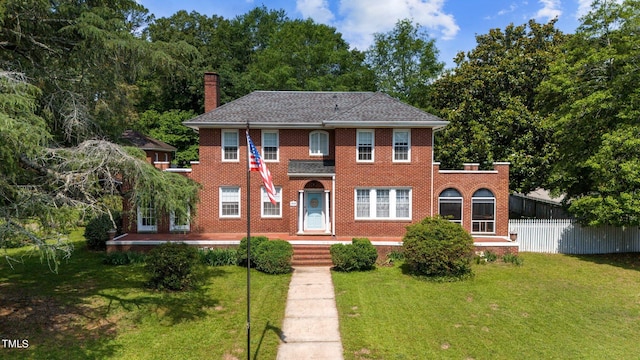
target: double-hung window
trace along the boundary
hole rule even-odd
[[[239,144],[238,131],[234,129],[235,130],[222,130],[221,137],[222,135],[222,161],[235,162],[239,162]]]
[[[240,218],[240,187],[220,187],[220,202],[219,206],[221,218]]]
[[[309,135],[309,156],[325,156],[329,155],[329,134],[325,131],[312,131]]]
[[[279,134],[277,130],[262,130],[262,158],[267,162],[277,162],[279,159]]]
[[[278,218],[282,217],[282,187],[275,187],[276,193],[276,204],[271,203],[265,188],[261,186],[261,213],[262,217],[267,218]]]
[[[393,130],[393,162],[410,162],[410,140],[411,134],[409,129],[404,129],[400,130]]]
[[[372,219],[411,220],[411,188],[362,188],[355,190],[355,219]]]
[[[357,130],[357,156],[356,160],[359,162],[374,162],[374,140],[375,134],[374,130]]]

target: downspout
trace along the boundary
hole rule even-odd
[[[435,174],[434,167],[434,156],[435,150],[434,152],[435,142],[435,131],[432,127],[432,143],[431,147],[432,151],[432,160],[431,165],[430,163],[432,173],[431,176],[431,180],[430,201],[430,216],[433,217],[434,215],[434,211],[433,207],[434,201],[434,178]]]
[[[335,195],[336,187],[335,183],[336,177],[334,174],[332,177],[332,193],[331,206],[331,210],[332,216],[331,214],[332,222],[332,235],[334,238],[336,234],[335,227],[335,219],[336,205],[335,200],[336,196]]]

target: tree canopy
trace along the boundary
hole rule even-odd
[[[640,147],[638,141],[640,130],[640,93],[637,86],[640,81],[638,30],[640,26],[640,0],[627,0],[622,3],[598,0],[594,2],[593,10],[583,18],[580,26],[552,65],[549,79],[542,83],[539,90],[538,105],[548,118],[547,126],[552,136],[551,140],[555,150],[552,169],[549,181],[550,187],[556,192],[566,193],[570,203],[569,210],[586,224],[640,225]]]
[[[3,161],[0,176],[0,247],[17,238],[38,246],[54,268],[59,249],[68,255],[71,248],[50,240],[62,240],[64,232],[85,214],[110,210],[104,199],[116,195],[127,195],[134,204],[152,203],[160,210],[184,212],[197,201],[197,185],[183,176],[158,171],[149,164],[140,150],[118,146],[114,143],[125,127],[135,120],[136,78],[142,67],[175,68],[182,66],[178,55],[192,53],[192,48],[182,43],[171,44],[149,43],[137,37],[136,33],[148,18],[146,10],[134,1],[53,2],[32,0],[26,1],[8,0],[0,4],[0,33],[3,40],[0,44],[0,116],[1,128],[0,155]],[[122,181],[132,184],[132,193],[122,194]]]
[[[543,118],[535,107],[536,87],[548,77],[549,67],[559,53],[559,47],[567,39],[555,26],[555,20],[543,25],[531,20],[527,24],[507,26],[504,30],[494,28],[487,34],[476,36],[477,46],[467,53],[459,53],[455,60],[457,67],[447,72],[435,82],[430,92],[433,105],[442,117],[450,121],[446,129],[436,137],[436,159],[442,162],[442,168],[460,168],[464,162],[479,162],[482,168],[490,168],[494,161],[510,161],[510,189],[522,192],[528,192],[545,184],[549,171],[549,155],[548,131],[543,125]]]

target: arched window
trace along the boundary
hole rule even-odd
[[[309,154],[312,156],[325,156],[329,155],[329,134],[325,131],[312,131],[309,136]]]
[[[472,233],[495,233],[495,196],[489,189],[478,189],[473,195],[472,200]]]
[[[462,223],[462,196],[457,190],[452,188],[448,188],[440,193],[439,200],[439,214],[444,217],[446,217],[451,221],[460,224]]]

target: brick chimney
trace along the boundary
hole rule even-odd
[[[205,72],[204,77],[204,107],[205,113],[210,111],[216,108],[220,105],[219,80],[219,74],[212,72]]]

